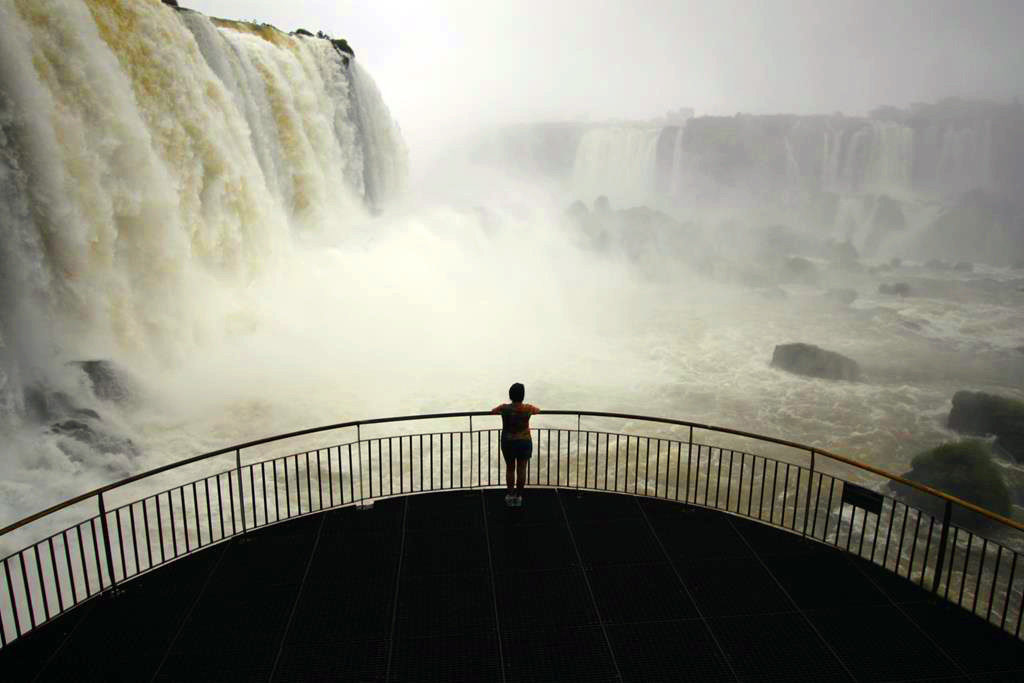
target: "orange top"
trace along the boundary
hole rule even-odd
[[[539,413],[540,409],[533,405],[519,402],[521,403],[504,403],[492,409],[491,414],[501,414],[503,425],[503,439],[522,440],[530,440],[529,420],[531,415]]]

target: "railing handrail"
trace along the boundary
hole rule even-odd
[[[423,420],[486,416],[497,416],[489,411],[462,411],[456,412],[411,415],[355,420],[308,428],[258,439],[226,447],[156,467],[88,491],[26,517],[0,529],[0,537],[53,513],[137,481],[184,466],[244,449],[311,434],[367,425]],[[886,478],[954,504],[1019,531],[1024,531],[1024,524],[932,487],[905,478],[889,471],[814,446],[751,432],[679,419],[600,411],[572,410],[541,410],[540,415],[584,416],[644,421],[692,428],[744,437],[807,451]]]

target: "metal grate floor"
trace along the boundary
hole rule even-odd
[[[611,494],[546,489],[528,491],[524,509],[506,509],[499,490],[451,491],[384,500],[367,510],[339,509],[268,527],[199,552],[127,583],[117,595],[96,598],[0,651],[0,676],[4,681],[235,680],[449,681],[920,680],[1024,680],[1024,645],[971,615],[870,563],[748,520],[678,504]]]

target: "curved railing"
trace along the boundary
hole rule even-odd
[[[4,558],[0,582],[0,648],[68,610],[132,578],[202,548],[267,525],[319,511],[392,496],[450,489],[504,486],[496,417],[484,412],[459,412],[350,421],[256,440],[181,460],[102,486],[0,529],[0,543],[21,534],[32,535],[34,542]],[[681,420],[593,411],[544,411],[533,430],[535,446],[529,469],[530,486],[588,489],[665,498],[748,517],[842,549],[878,564],[1020,637],[1024,570],[1018,571],[1018,557],[1024,550],[1024,526],[968,502],[869,465],[818,448],[742,431]],[[412,422],[447,423],[447,429],[401,433]],[[53,533],[66,515],[82,520]],[[638,422],[649,432],[637,433]],[[599,423],[616,423],[600,430]]]

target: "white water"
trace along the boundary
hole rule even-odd
[[[406,150],[371,78],[327,42],[242,24],[216,26],[206,17],[152,2],[2,0],[0,4],[0,209],[3,227],[0,328],[0,421],[8,446],[0,465],[4,501],[0,515],[7,520],[111,476],[141,468],[123,454],[98,454],[29,422],[22,392],[30,386],[69,394],[77,407],[99,411],[103,429],[145,444],[145,408],[98,404],[68,361],[111,358],[137,378],[155,405],[187,365],[262,320],[276,318],[263,304],[275,289],[272,278],[294,277],[302,244],[354,235],[369,218],[367,207],[381,207],[397,195],[405,178]],[[215,376],[191,390],[202,393],[219,390]],[[148,463],[169,457],[147,451]]]
[[[853,281],[787,287],[787,301],[766,301],[755,291],[673,267],[671,279],[651,282],[620,254],[595,254],[578,248],[544,189],[490,184],[491,175],[452,177],[451,182],[476,193],[465,205],[388,206],[399,194],[407,163],[400,136],[369,76],[326,43],[240,25],[216,27],[202,15],[177,13],[158,3],[0,1],[0,169],[3,221],[2,376],[4,452],[0,465],[0,519],[12,520],[96,485],[172,460],[268,434],[360,417],[491,407],[514,379],[526,382],[529,400],[544,407],[613,410],[688,418],[811,442],[902,472],[914,452],[949,437],[941,425],[954,390],[978,387],[1019,394],[1013,347],[1022,323],[1012,273],[977,273],[966,280],[995,279],[1003,290],[963,290],[951,274],[953,293],[895,301],[876,295],[877,281],[863,274]],[[623,126],[590,130],[580,144],[573,180],[582,192],[638,202],[652,193],[659,128]],[[25,419],[22,389],[32,383],[63,391],[101,416],[104,428],[134,441],[141,455],[90,450]],[[857,385],[802,379],[769,368],[772,347],[790,341],[809,341],[849,354],[866,366],[868,379]],[[94,400],[68,360],[114,359],[141,384],[139,400],[124,407]],[[870,166],[876,184],[903,183],[905,155],[900,136],[871,130],[855,146],[891,145]],[[849,310],[822,304],[823,289],[835,283],[856,287],[862,298]],[[679,187],[696,175],[679,136],[672,168]],[[837,168],[851,168],[851,148],[848,140],[835,155]],[[899,277],[926,278],[911,265]],[[712,264],[725,274],[737,263]],[[728,254],[743,237],[721,245]],[[365,206],[386,209],[374,218]]]
[[[598,127],[587,131],[580,140],[572,176],[572,186],[577,195],[589,202],[598,196],[605,195],[615,203],[642,204],[653,196],[656,155],[660,128],[632,126]]]

